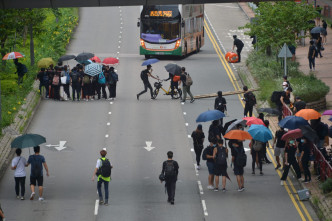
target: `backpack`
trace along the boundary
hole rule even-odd
[[[36,159],[36,156],[33,156],[33,161],[35,162],[32,168],[31,169],[31,176],[34,177],[40,177],[42,172],[42,165],[40,165]]]
[[[55,85],[59,85],[59,79],[60,79],[58,75],[54,75],[53,78],[52,84]]]
[[[206,147],[203,151],[202,155],[202,159],[205,160],[207,160],[207,151],[208,151]]]
[[[140,76],[142,81],[145,81],[147,77],[147,72],[146,74],[147,70],[143,70],[143,72],[142,70]]]
[[[271,100],[272,102],[277,104],[277,103],[281,102],[280,99],[282,95],[283,91],[273,91],[272,95],[271,96]]]
[[[97,174],[102,176],[103,177],[110,177],[111,175],[111,168],[112,170],[110,162],[106,157],[105,160],[101,160],[103,159],[101,157],[100,159],[102,163],[102,164],[99,168]]]
[[[47,72],[43,72],[43,76],[42,79],[44,83],[48,82],[49,80],[49,76]]]
[[[217,147],[217,154],[215,160],[215,162],[216,164],[224,166],[227,165],[227,156],[226,151],[224,147],[223,148]]]
[[[255,96],[252,92],[248,92],[247,96],[248,94],[248,101],[247,102],[254,105],[256,104],[256,97]]]
[[[22,64],[22,74],[24,74],[28,72],[26,65]]]
[[[255,151],[261,151],[263,149],[264,143],[260,141],[256,140],[255,139],[253,146],[252,146]]]
[[[176,75],[174,75],[173,80],[173,82],[177,82],[180,81],[180,76]]]
[[[69,84],[70,82],[70,76],[68,71],[66,71],[65,74],[66,78],[67,76],[66,80],[66,84]]]
[[[190,75],[188,73],[186,76],[186,80],[185,84],[188,86],[191,86],[193,83],[193,81]]]
[[[245,153],[243,148],[242,147],[240,152],[238,149],[240,148],[235,148],[235,149],[237,153],[237,157],[235,162],[238,166],[243,167],[245,167],[247,162],[247,155]]]
[[[166,161],[165,172],[165,176],[166,178],[173,177],[176,175],[175,170],[174,161]]]
[[[105,76],[104,76],[103,72],[99,74],[98,81],[99,84],[105,84],[106,82]]]
[[[90,84],[90,80],[89,76],[85,75],[83,78],[83,83],[86,84]]]
[[[79,78],[79,74],[77,72],[73,72],[71,78],[72,76],[72,83],[77,83]]]
[[[118,80],[118,74],[114,72],[111,73],[111,79],[112,77],[114,81],[117,82]]]

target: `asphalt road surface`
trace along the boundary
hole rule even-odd
[[[279,185],[279,179],[272,165],[264,166],[265,176],[250,176],[250,167],[245,168],[245,191],[238,194],[236,180],[229,167],[232,183],[227,182],[227,193],[207,191],[207,169],[203,160],[200,172],[194,170],[194,155],[192,151],[192,141],[188,136],[196,127],[195,120],[199,113],[213,108],[214,99],[196,100],[193,104],[187,103],[183,105],[177,100],[171,100],[169,96],[159,94],[156,100],[151,100],[149,93],[143,94],[138,102],[135,95],[144,88],[140,79],[141,65],[145,58],[138,55],[139,33],[136,24],[139,13],[139,7],[106,7],[104,8],[82,8],[80,12],[80,22],[67,53],[93,52],[102,59],[111,56],[119,57],[121,63],[117,68],[119,79],[116,101],[105,101],[57,102],[50,100],[42,101],[28,132],[43,134],[47,139],[47,144],[55,145],[62,141],[66,141],[66,148],[60,152],[51,147],[42,145],[41,152],[49,166],[50,177],[44,177],[45,189],[44,193],[45,201],[19,201],[15,199],[13,172],[8,169],[0,184],[0,199],[8,220],[43,220],[47,221],[64,220],[133,220],[137,221],[156,220],[186,220],[190,221],[209,220],[302,220],[284,188]],[[186,67],[195,82],[192,88],[193,94],[215,93],[219,90],[230,91],[234,89],[207,35],[201,52],[174,62]],[[92,183],[91,178],[101,148],[106,148],[113,167],[109,206],[99,206],[98,217],[94,215],[97,196],[96,191],[96,181]],[[174,152],[174,159],[178,161],[180,168],[174,206],[167,203],[164,186],[158,179],[163,161],[167,158],[165,153],[170,150]],[[228,115],[223,122],[241,117],[244,113],[238,96],[227,96]],[[153,66],[153,73],[162,79],[169,78],[163,66],[175,60],[163,59]],[[150,151],[145,150],[147,140],[151,142],[154,149]],[[203,128],[207,135],[209,123],[204,123]],[[200,191],[197,181],[201,181],[204,190]],[[23,156],[28,157],[28,150],[24,150]],[[27,187],[26,198],[31,194]],[[28,188],[29,178],[25,184]],[[202,207],[202,199],[206,207]],[[251,165],[250,158],[247,165]]]

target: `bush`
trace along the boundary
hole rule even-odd
[[[17,83],[15,80],[1,80],[1,94],[4,95],[11,95],[16,93],[18,88]]]
[[[326,194],[332,192],[332,178],[328,178],[326,181],[321,184],[321,188],[322,188],[324,194]]]

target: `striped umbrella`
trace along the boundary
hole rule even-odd
[[[11,52],[7,54],[1,59],[3,60],[7,60],[21,58],[26,56],[22,53],[18,52]]]
[[[96,63],[92,63],[90,64],[85,66],[85,73],[91,76],[95,76],[101,73],[102,71],[102,65]]]

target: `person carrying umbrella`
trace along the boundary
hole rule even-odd
[[[14,176],[15,180],[15,186],[16,198],[19,199],[24,200],[25,191],[25,187],[26,171],[25,172],[26,159],[23,157],[21,157],[22,149],[18,148],[15,150],[17,156],[12,160],[11,167],[12,170],[15,170]],[[21,198],[20,195],[20,186],[21,188]]]
[[[151,64],[147,65],[147,69],[146,69],[141,72],[141,79],[143,82],[144,86],[144,90],[140,92],[140,93],[135,96],[137,96],[137,100],[139,100],[139,96],[147,92],[147,88],[148,89],[150,90],[151,98],[152,99],[154,99],[153,94],[153,90],[148,78],[151,77],[157,80],[160,80],[151,74],[153,70]]]
[[[22,83],[23,83],[23,78],[25,74],[26,73],[28,72],[27,67],[23,64],[19,62],[18,63],[18,59],[14,59],[14,63],[16,67],[16,72],[18,76],[18,85]]]

